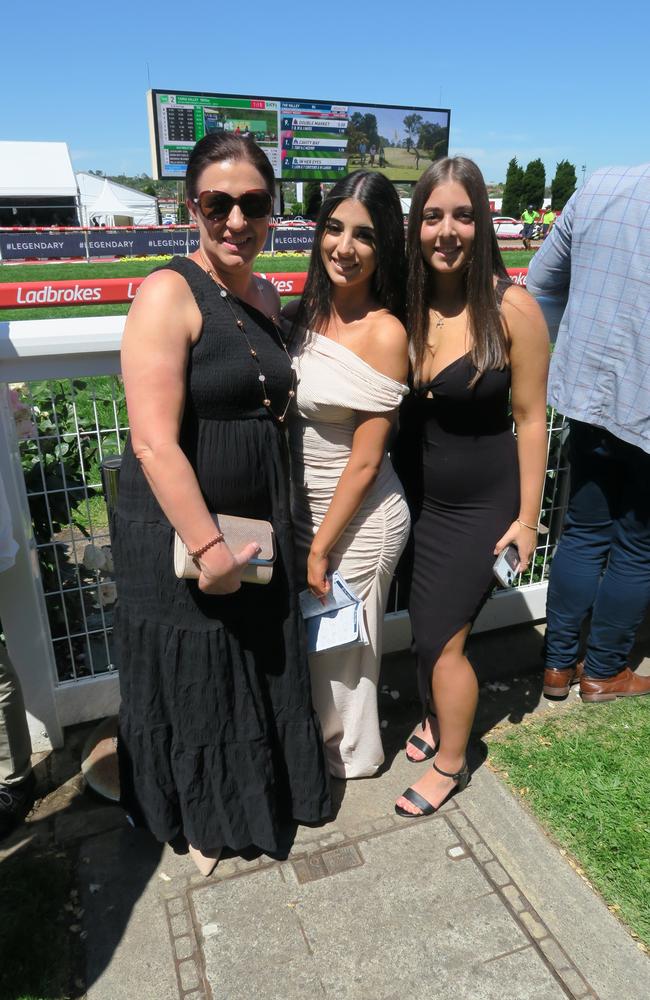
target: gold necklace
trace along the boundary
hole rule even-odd
[[[291,386],[287,393],[288,397],[286,405],[282,413],[278,414],[273,410],[270,399],[267,394],[266,380],[257,351],[253,347],[246,332],[243,320],[237,316],[231,300],[231,294],[228,290],[218,279],[201,249],[198,250],[208,275],[220,290],[220,295],[228,306],[238,328],[244,336],[250,356],[256,364],[259,372],[258,379],[261,385],[263,404],[280,424],[284,422],[291,403],[296,394],[297,375],[296,370],[297,364],[291,357],[286,347],[285,343],[274,316],[267,317],[272,324],[280,344],[289,360],[292,373]]]

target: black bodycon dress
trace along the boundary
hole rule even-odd
[[[449,639],[477,616],[493,585],[494,545],[517,516],[519,508],[519,467],[509,408],[510,368],[487,371],[473,388],[467,388],[476,371],[468,353],[443,369],[434,379],[413,389],[402,405],[400,413],[400,429],[393,453],[394,466],[405,488],[413,525],[411,544],[401,575],[409,577],[409,611],[418,661],[419,690],[424,706],[430,703],[431,670]],[[497,297],[500,302],[508,282],[498,282]]]
[[[193,260],[175,257],[168,266],[187,280],[203,316],[202,336],[190,351],[180,444],[193,468],[209,510],[272,520],[278,552],[271,583],[265,586],[247,584],[230,596],[202,594],[196,581],[176,578],[172,567],[173,529],[155,498],[128,441],[123,459],[113,544],[119,602],[114,635],[122,698],[118,745],[122,802],[135,821],[146,824],[161,842],[183,834],[199,850],[225,845],[237,851],[252,844],[272,854],[282,849],[285,824],[295,821],[318,822],[330,815],[328,780],[319,722],[313,710],[303,628],[297,600],[290,509],[288,453],[285,430],[262,404],[261,384],[247,344],[217,286]],[[290,362],[269,319],[235,299],[234,310],[245,320],[247,336],[260,357],[269,396],[277,413],[285,407],[292,379]]]

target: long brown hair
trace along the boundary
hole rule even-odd
[[[399,198],[392,183],[382,174],[358,170],[341,179],[331,190],[324,201],[317,220],[306,283],[294,322],[294,328],[309,328],[330,319],[332,309],[332,286],[321,257],[321,245],[329,218],[341,202],[350,199],[358,200],[367,210],[373,224],[376,267],[372,280],[372,291],[379,305],[404,321],[404,295],[406,280],[403,215]]]
[[[423,174],[414,189],[409,218],[407,237],[408,274],[407,287],[407,329],[409,333],[411,361],[416,386],[420,380],[427,349],[430,315],[429,311],[434,292],[433,272],[423,259],[420,236],[424,206],[434,188],[450,180],[455,181],[464,187],[470,197],[475,223],[475,234],[471,258],[465,273],[465,291],[468,315],[469,332],[472,340],[471,359],[478,372],[469,384],[474,386],[486,370],[503,368],[507,362],[506,339],[494,289],[494,276],[508,280],[508,275],[502,259],[490,213],[487,190],[480,170],[472,160],[461,156],[437,160]]]

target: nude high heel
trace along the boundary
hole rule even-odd
[[[196,866],[198,870],[203,876],[207,877],[213,872],[217,865],[221,854],[221,849],[211,851],[209,855],[203,853],[188,843],[188,848],[189,854]]]

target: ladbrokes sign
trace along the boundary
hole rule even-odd
[[[67,281],[0,283],[0,309],[7,309],[114,303],[128,303],[133,300],[143,278],[106,279]],[[303,292],[306,278],[306,272],[271,272],[260,275],[274,284],[281,296],[299,295]],[[527,268],[511,268],[507,271],[515,284],[526,285]]]
[[[67,281],[0,283],[0,309],[47,307],[69,305],[83,305],[109,303],[127,303],[133,300],[143,278],[120,278],[116,279],[106,279]],[[272,273],[263,275],[276,286],[280,295],[297,295],[303,292],[306,274],[302,272],[289,272],[287,273]]]
[[[0,283],[0,308],[28,308],[63,305],[82,305],[106,303],[126,303],[133,299],[143,278],[121,279],[107,279],[68,281]]]

